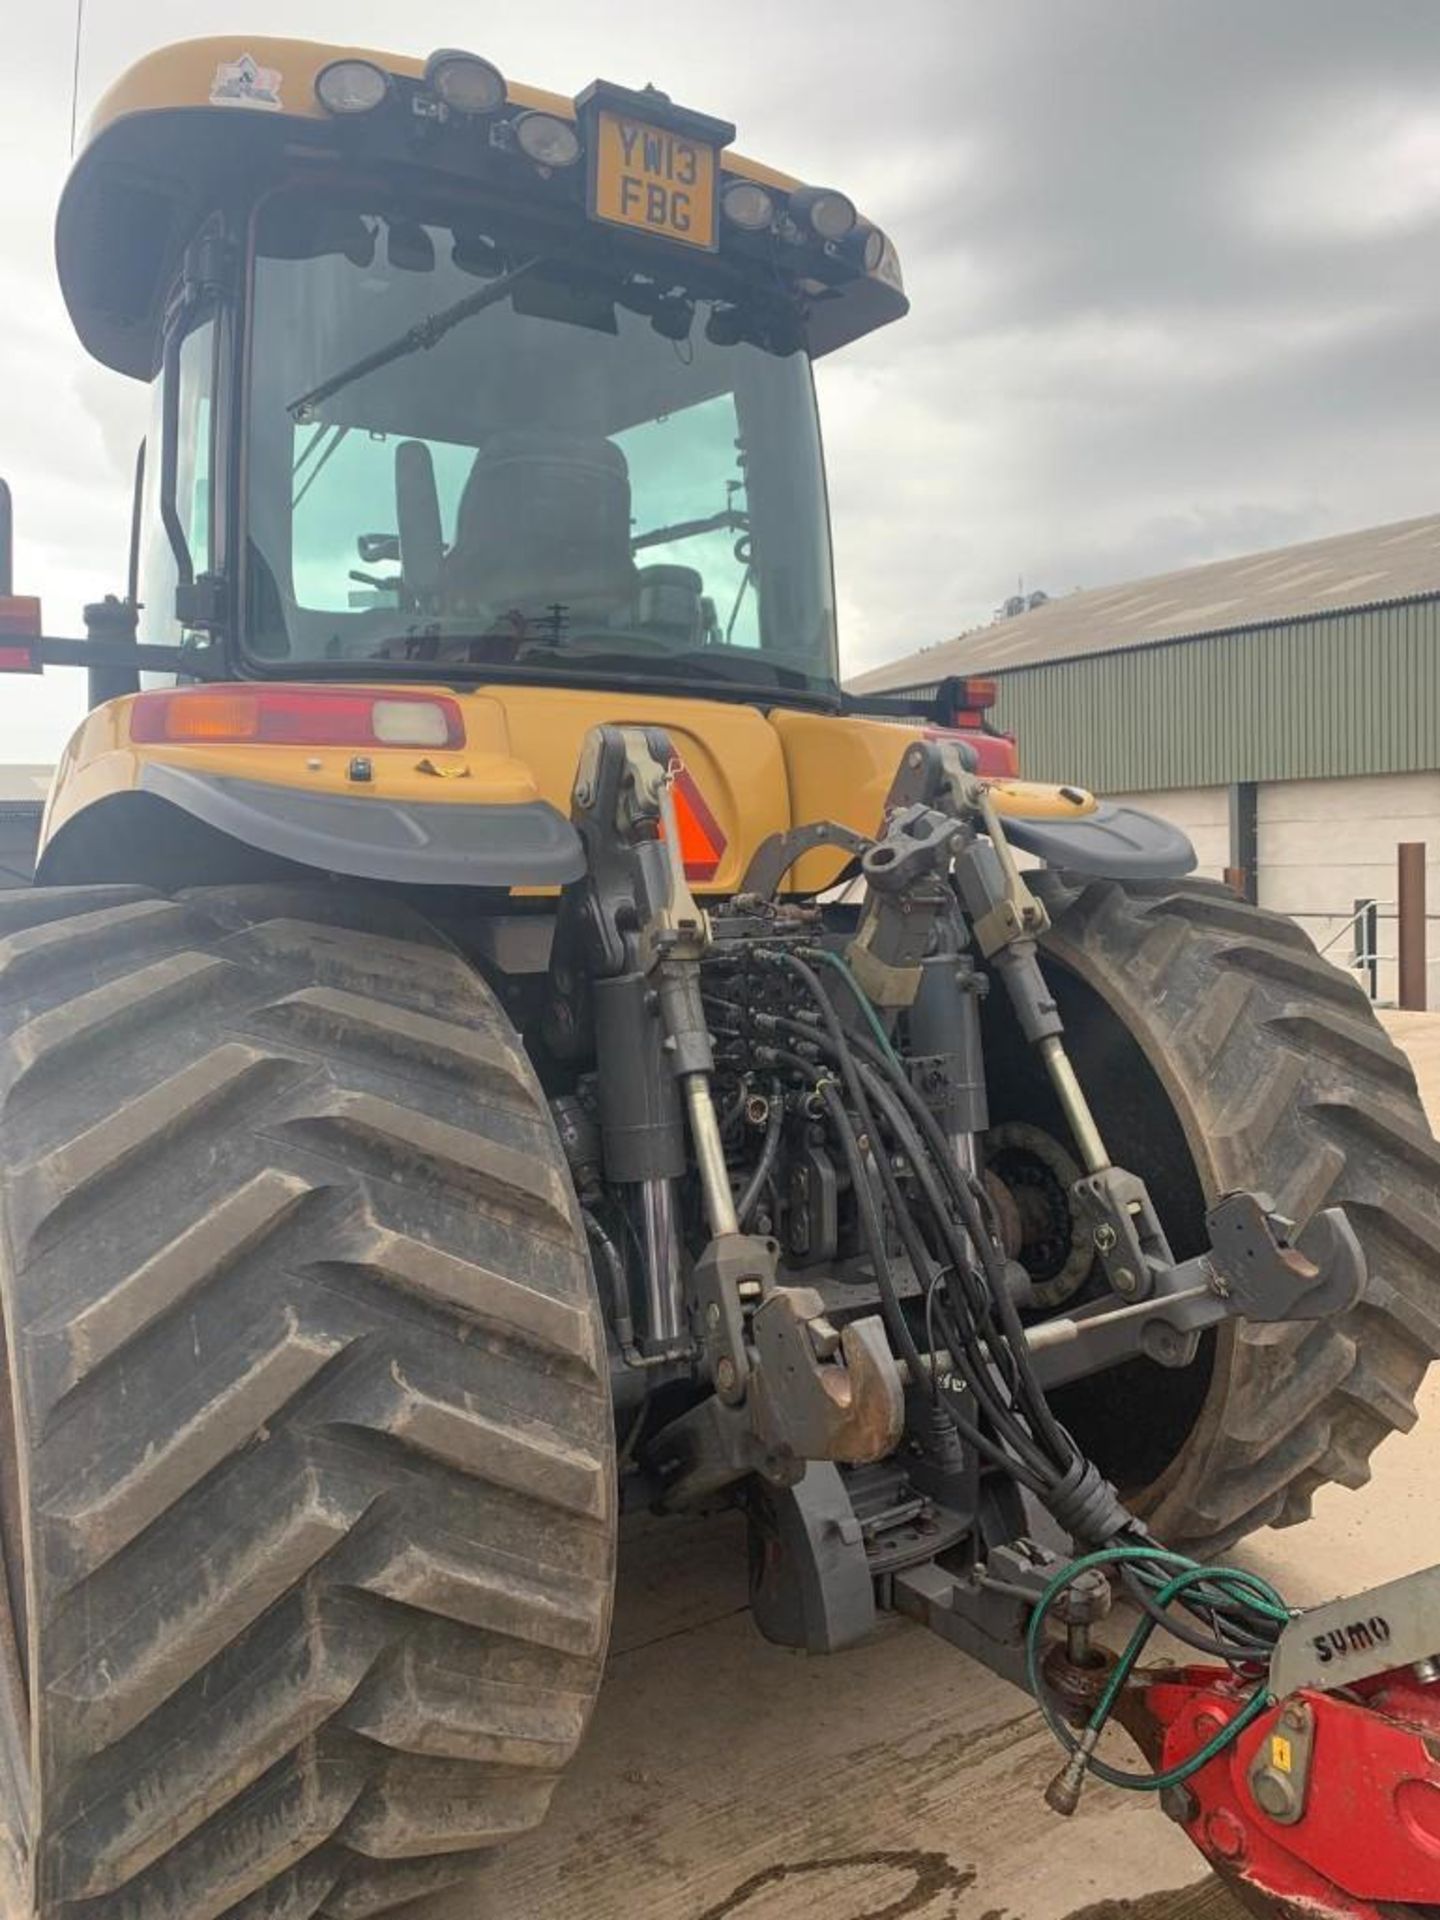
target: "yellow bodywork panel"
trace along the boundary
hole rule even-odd
[[[788,274],[797,289],[810,272],[803,249],[784,248],[763,262],[717,217],[715,189],[726,181],[754,182],[783,199],[801,184],[791,175],[732,151],[730,122],[656,105],[653,128],[639,104],[631,129],[647,128],[663,158],[659,169],[627,166],[616,205],[607,205],[607,170],[594,166],[602,111],[587,88],[577,98],[507,80],[490,122],[463,129],[440,120],[440,102],[425,93],[425,59],[409,54],[260,34],[190,40],[148,53],[106,90],[89,119],[61,201],[55,238],[61,287],[82,343],[99,361],[134,378],[153,377],[168,295],[183,252],[208,216],[227,206],[234,218],[286,176],[405,183],[414,189],[472,198],[483,223],[498,202],[542,222],[545,250],[568,254],[587,220],[622,222],[607,229],[620,246],[623,229],[634,229],[660,271],[663,246],[674,263],[698,247],[728,253],[740,274]],[[852,263],[805,312],[805,344],[812,354],[825,354],[909,311],[896,250],[884,243]],[[500,150],[523,114],[537,111],[575,122],[588,164],[574,170],[522,166]],[[377,67],[392,83],[376,114],[332,115],[316,96],[317,77],[338,61]],[[132,226],[146,244],[115,252],[115,234]],[[671,138],[683,117],[709,125],[692,138]],[[399,108],[418,136],[411,139],[391,107]],[[446,125],[438,144],[419,135]]]
[[[1094,814],[1098,804],[1094,796],[1086,790],[1071,786],[1056,786],[1013,779],[997,779],[988,784],[995,810],[1003,817],[1018,820],[1071,821]]]
[[[426,62],[408,54],[260,35],[197,38],[152,51],[121,75],[99,99],[83,131],[81,152],[118,121],[132,115],[227,104],[216,78],[248,59],[260,78],[236,104],[243,110],[269,110],[296,118],[335,123],[314,95],[314,82],[321,69],[338,60],[365,59],[389,72],[421,79]],[[575,119],[576,107],[568,96],[506,79],[506,100],[510,105]],[[787,190],[799,184],[792,176],[727,150],[723,159],[726,173]]]
[[[42,849],[87,807],[138,788],[147,761],[309,793],[425,804],[517,805],[544,800],[566,816],[585,733],[600,723],[662,728],[723,836],[724,846],[714,877],[697,883],[697,891],[724,894],[736,891],[753,850],[772,832],[828,818],[866,834],[876,832],[902,750],[921,732],[880,722],[685,698],[507,685],[467,692],[421,685],[404,690],[456,700],[464,717],[465,745],[456,749],[366,746],[372,777],[362,785],[349,777],[356,747],[255,744],[138,744],[131,739],[130,714],[136,696],[116,700],[88,715],[61,758],[42,830]],[[1090,796],[1006,779],[992,786],[998,811],[1015,817],[1074,818],[1095,808]],[[788,885],[807,893],[831,884],[845,863],[843,855],[822,850],[801,859]]]

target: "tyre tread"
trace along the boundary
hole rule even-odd
[[[581,1736],[599,1683],[612,1599],[615,1488],[607,1367],[582,1226],[546,1103],[519,1040],[481,978],[423,922],[354,895],[292,888],[196,890],[176,902],[118,887],[0,898],[0,1147],[10,1168],[3,1222],[29,1460],[29,1604],[38,1623],[38,1920],[362,1920],[473,1873],[494,1841],[534,1823]],[[104,1106],[112,1065],[120,1104]]]
[[[1359,984],[1321,957],[1294,922],[1237,900],[1224,889],[1198,882],[1140,887],[1049,880],[1056,922],[1046,941],[1053,955],[1092,987],[1131,1031],[1166,1085],[1187,1101],[1186,1131],[1211,1196],[1241,1185],[1269,1192],[1302,1219],[1315,1204],[1346,1205],[1371,1268],[1365,1296],[1351,1313],[1323,1323],[1267,1330],[1253,1341],[1238,1330],[1221,1349],[1208,1407],[1182,1458],[1149,1502],[1149,1520],[1168,1542],[1211,1553],[1264,1524],[1290,1524],[1306,1516],[1313,1491],[1327,1482],[1363,1485],[1371,1452],[1387,1432],[1413,1424],[1415,1390],[1440,1348],[1440,1150],[1425,1120],[1410,1064],[1381,1028]],[[1164,991],[1158,991],[1143,962],[1159,950],[1165,954]]]

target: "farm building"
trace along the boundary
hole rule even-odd
[[[1203,874],[1243,871],[1251,898],[1301,919],[1330,957],[1357,968],[1382,1002],[1395,995],[1397,845],[1427,844],[1429,1005],[1440,1005],[1440,653],[1440,514],[1059,598],[857,676],[851,690],[929,695],[949,675],[985,675],[998,681],[992,722],[1017,736],[1022,768],[1032,778],[1075,782],[1163,813],[1191,834]]]

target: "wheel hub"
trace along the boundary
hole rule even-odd
[[[1079,1167],[1060,1143],[1043,1128],[1015,1121],[995,1127],[985,1137],[986,1180],[999,1188],[1002,1223],[1012,1218],[1018,1231],[1018,1244],[1006,1250],[1023,1265],[1030,1276],[1036,1305],[1053,1310],[1072,1298],[1082,1289],[1094,1265],[1095,1253],[1086,1229],[1073,1215],[1069,1198],[1071,1186],[1081,1177]]]

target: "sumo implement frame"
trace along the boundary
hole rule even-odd
[[[1089,1772],[1121,1787],[1152,1793],[1246,1906],[1263,1916],[1336,1916],[1336,1920],[1384,1920],[1434,1911],[1440,1895],[1440,1567],[1306,1611],[1292,1611],[1255,1576],[1193,1564],[1154,1548],[1130,1545],[1089,1554],[1051,1574],[1025,1628],[1027,1682],[1069,1757],[1045,1796],[1056,1812],[1072,1814]],[[1210,1615],[1224,1664],[1138,1666],[1150,1631],[1168,1606],[1192,1610],[1216,1602]],[[1108,1572],[1146,1611],[1119,1657],[1092,1637],[1089,1626],[1109,1608]],[[1152,1769],[1140,1773],[1096,1757],[1100,1736],[1111,1719],[1129,1735]]]

